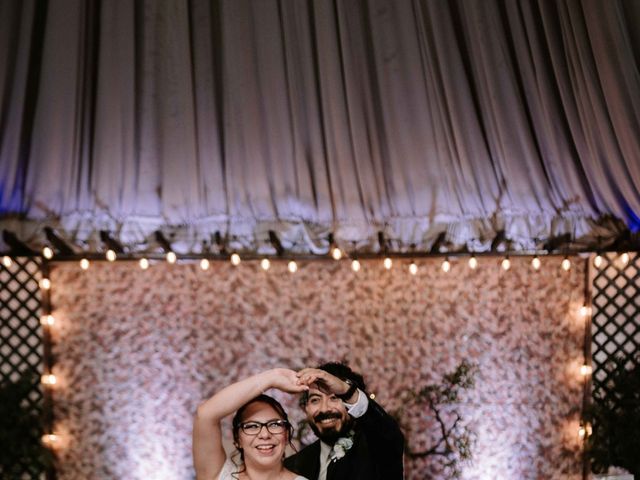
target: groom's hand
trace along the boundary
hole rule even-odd
[[[313,385],[316,385],[318,389],[324,393],[329,394],[341,395],[346,393],[349,389],[350,385],[339,378],[323,370],[314,368],[304,368],[296,373],[300,383],[309,387]]]

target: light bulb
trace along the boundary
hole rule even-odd
[[[568,257],[565,257],[562,262],[561,265],[562,269],[565,271],[569,271],[571,268],[571,263]]]
[[[84,258],[82,259],[81,259],[79,263],[82,270],[86,270],[90,267],[90,263],[88,259]]]
[[[112,262],[116,260],[117,256],[115,251],[111,249],[108,249],[106,253],[106,259],[110,262]]]
[[[342,251],[336,246],[335,245],[332,249],[331,254],[333,259],[336,260],[340,260],[342,257]]]
[[[149,262],[147,258],[141,258],[139,261],[139,265],[142,270],[145,270],[149,268]]]
[[[383,263],[385,269],[390,270],[392,267],[393,263],[391,258],[390,257],[386,257],[383,262]]]
[[[620,258],[621,260],[622,265],[625,266],[629,263],[629,254],[625,252],[625,253],[622,254]]]
[[[478,265],[478,261],[476,257],[475,256],[471,256],[468,262],[469,268],[474,269],[476,269]]]
[[[44,290],[49,290],[51,287],[51,283],[50,279],[46,278],[42,278],[39,283],[40,288]]]
[[[7,256],[3,256],[2,261],[3,265],[7,268],[10,268],[12,264],[12,262],[11,258]]]
[[[505,257],[501,263],[502,268],[506,271],[508,271],[511,267],[511,263],[508,257]]]
[[[41,383],[45,385],[51,386],[56,384],[57,382],[55,375],[51,374],[43,374],[41,377]]]
[[[539,270],[541,266],[541,262],[538,256],[534,256],[531,262],[531,264],[534,270]]]
[[[290,273],[295,273],[298,269],[297,263],[295,261],[291,260],[290,262],[289,260],[287,267]]]
[[[592,367],[589,365],[588,365],[585,364],[580,367],[580,374],[583,376],[587,376],[591,375],[592,371]]]
[[[55,445],[59,440],[59,436],[55,434],[46,434],[42,436],[41,440],[43,445],[47,447],[51,447]]]
[[[351,264],[351,267],[354,272],[358,272],[361,268],[361,266],[360,262],[356,259],[354,259]]]
[[[207,259],[205,258],[200,260],[200,266],[201,270],[205,271],[209,269],[210,265],[210,261]]]
[[[589,316],[590,312],[590,307],[586,305],[584,305],[580,307],[579,312],[580,316],[585,317]]]
[[[587,423],[583,425],[581,424],[578,430],[578,435],[580,439],[584,439],[585,437],[589,437],[592,433],[592,428],[590,423]]]
[[[451,269],[451,264],[447,257],[446,257],[441,266],[442,271],[446,273],[448,273]]]
[[[409,271],[412,275],[416,275],[418,271],[418,267],[414,261],[412,261],[409,266]]]
[[[175,264],[177,260],[177,256],[174,251],[169,251],[166,255],[166,259],[168,263],[173,264]]]
[[[51,259],[53,256],[53,251],[49,246],[45,246],[42,251],[43,255],[46,259]]]
[[[599,254],[597,254],[594,259],[594,265],[596,268],[600,268],[603,262],[603,257]]]
[[[50,314],[41,317],[40,321],[41,325],[46,326],[53,326],[55,323],[55,318]]]
[[[269,259],[265,258],[264,257],[261,261],[261,268],[265,271],[269,270],[270,266],[270,262]]]
[[[233,253],[230,258],[231,263],[233,266],[237,266],[240,264],[241,260],[240,255],[236,253]]]

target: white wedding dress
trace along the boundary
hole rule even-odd
[[[237,476],[234,477],[233,474],[238,470],[238,466],[235,465],[231,459],[227,458],[224,465],[222,470],[217,480],[237,480]],[[298,476],[294,480],[308,480],[306,477]]]

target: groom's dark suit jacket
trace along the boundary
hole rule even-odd
[[[367,413],[355,420],[355,433],[353,447],[347,451],[344,457],[330,463],[327,472],[327,480],[403,480],[403,458],[404,438],[395,420],[385,412],[383,408],[370,399]],[[320,467],[320,441],[318,440],[285,460],[285,466],[290,470],[311,480],[317,480]]]

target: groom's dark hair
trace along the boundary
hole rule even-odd
[[[328,362],[316,367],[317,369],[323,370],[332,375],[343,380],[350,380],[356,387],[366,393],[366,385],[363,376],[357,372],[353,371],[345,362]],[[308,392],[303,392],[300,398],[299,404],[304,409],[308,400]]]

